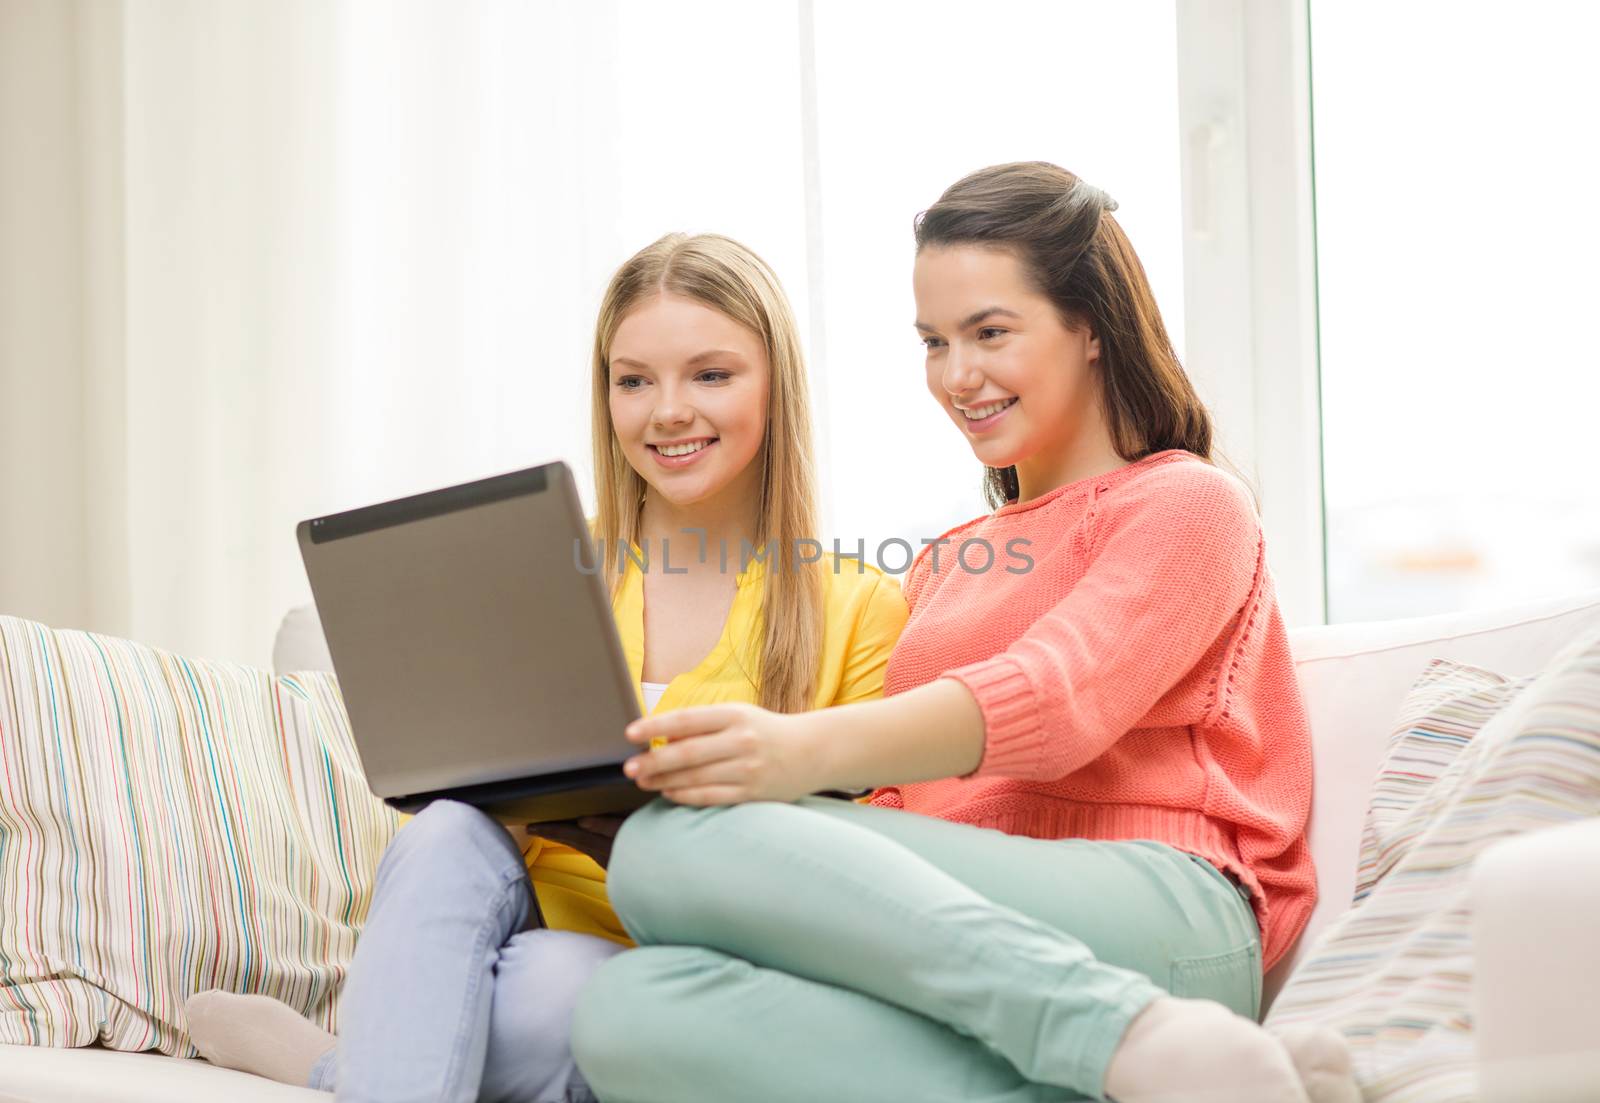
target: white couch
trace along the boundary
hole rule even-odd
[[[1503,843],[1479,864],[1477,1027],[1485,1103],[1559,1103],[1600,1097],[1576,1086],[1600,1084],[1600,1025],[1594,1010],[1600,988],[1600,950],[1590,936],[1600,915],[1600,824],[1583,823]],[[1299,945],[1266,980],[1269,1002],[1292,971],[1299,952],[1350,903],[1368,787],[1377,771],[1391,723],[1408,688],[1430,658],[1444,657],[1509,674],[1535,673],[1576,635],[1600,629],[1599,591],[1507,609],[1386,622],[1310,627],[1291,631],[1291,644],[1312,721],[1317,785],[1310,834],[1320,885],[1321,900]],[[0,1046],[0,1103],[171,1103],[225,1100],[240,1103],[310,1103],[332,1097],[217,1069],[199,1061],[180,1061],[155,1055]],[[314,613],[306,607],[289,612],[279,632],[273,660],[279,670],[332,668]],[[1586,862],[1597,871],[1588,881],[1571,877],[1573,867]]]

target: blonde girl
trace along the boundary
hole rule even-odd
[[[623,645],[646,712],[742,702],[782,714],[879,697],[888,654],[906,619],[905,605],[895,581],[855,560],[819,556],[807,379],[792,311],[774,274],[753,252],[725,236],[671,234],[635,254],[610,280],[599,314],[592,355],[594,463],[598,509],[594,524]],[[341,1004],[341,1035],[336,1039],[270,998],[211,992],[195,996],[188,1008],[194,1042],[211,1061],[335,1093],[340,1100],[586,1103],[594,1098],[571,1059],[570,1022],[579,991],[595,968],[631,943],[607,898],[604,860],[615,824],[552,825],[513,834],[473,807],[438,801],[402,827],[381,862],[372,904]]]

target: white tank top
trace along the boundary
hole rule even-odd
[[[664,692],[668,688],[668,684],[645,681],[641,681],[641,687],[643,694],[646,714],[652,713]]]

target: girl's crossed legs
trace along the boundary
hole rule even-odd
[[[189,1001],[190,1029],[201,1052],[215,1063],[336,1093],[339,1101],[405,1103],[593,1103],[594,1097],[571,1060],[570,1027],[578,992],[597,967],[622,947],[576,932],[526,929],[534,898],[520,852],[504,827],[474,808],[454,802],[435,802],[399,831],[380,862],[374,898],[343,993],[338,1040],[302,1019],[295,1010],[264,997],[205,992]]]
[[[605,940],[572,932],[525,928],[534,902],[522,855],[504,827],[474,807],[446,801],[433,803],[398,833],[380,864],[374,898],[344,992],[338,1048],[313,1069],[310,1086],[335,1091],[340,1101],[465,1103],[591,1103],[593,1096],[572,1063],[569,1027],[578,992],[599,964],[622,949]]]
[[[761,1099],[766,1103],[900,1099],[931,1103],[1026,1103],[1104,1097],[1105,1070],[1133,1018],[1161,995],[1205,997],[1253,1020],[1261,997],[1260,941],[1255,919],[1240,890],[1208,863],[1154,841],[1037,840],[844,801],[810,798],[795,804],[755,803],[700,811],[659,801],[631,817],[618,839],[609,880],[613,906],[642,947],[602,966],[580,1000],[573,1041],[580,1066],[606,1103],[661,1103]]]

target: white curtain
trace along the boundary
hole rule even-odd
[[[80,495],[55,541],[83,547],[53,603],[30,600],[41,560],[12,557],[0,587],[0,610],[94,628],[217,658],[264,664],[282,611],[309,598],[292,533],[298,519],[561,457],[588,479],[588,355],[595,309],[609,273],[630,253],[667,230],[726,232],[757,249],[782,276],[809,340],[830,535],[845,544],[931,537],[980,510],[978,467],[924,392],[909,287],[911,217],[964,172],[998,160],[1053,159],[1113,193],[1180,343],[1182,295],[1174,18],[1171,4],[999,4],[985,20],[1031,28],[991,53],[976,46],[967,4],[527,2],[393,3],[374,0],[84,0],[52,40],[75,75],[64,118],[76,119],[83,261],[75,388],[58,397],[74,463],[55,498]],[[0,510],[9,529],[40,504],[12,494]],[[5,0],[34,12],[49,0]]]

